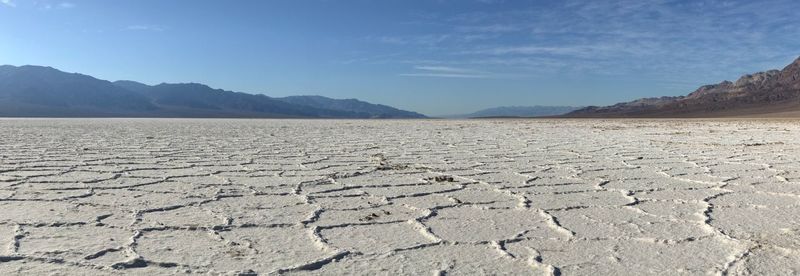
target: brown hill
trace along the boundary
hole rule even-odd
[[[565,117],[630,117],[634,118],[661,117],[739,117],[743,116],[764,117],[800,117],[800,57],[782,70],[773,70],[743,76],[735,82],[725,81],[718,84],[703,86],[686,96],[674,97],[648,98],[602,107],[588,107],[566,114]]]

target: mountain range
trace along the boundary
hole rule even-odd
[[[773,70],[741,76],[736,82],[726,81],[712,85],[706,85],[685,96],[652,98],[648,98],[602,107],[591,106],[568,113],[563,117],[704,117],[800,117],[800,57],[782,70]]]
[[[148,85],[132,81],[120,81],[112,82],[77,73],[66,73],[50,67],[34,66],[15,66],[5,65],[0,67],[0,116],[9,117],[187,117],[210,118],[426,118],[425,115],[384,105],[373,104],[353,99],[333,99],[320,96],[295,96],[280,98],[214,89],[202,84],[192,83]]]
[[[427,118],[425,115],[384,105],[374,104],[353,99],[333,99],[320,96],[293,96],[280,98],[215,89],[202,84],[190,83],[149,85],[132,81],[120,81],[112,82],[77,73],[66,73],[50,67],[0,65],[0,117],[186,117],[209,118]],[[555,116],[581,118],[648,118],[671,117],[722,117],[751,116],[800,117],[800,57],[782,70],[772,70],[743,76],[734,82],[726,81],[716,84],[703,86],[685,96],[645,98],[603,107],[593,106],[582,108],[563,106],[511,106],[491,108],[467,114],[446,116],[450,118]]]
[[[466,114],[443,116],[446,118],[478,118],[501,117],[518,117],[522,118],[527,117],[555,116],[562,115],[581,108],[582,107],[562,106],[503,106],[497,107],[489,108]]]

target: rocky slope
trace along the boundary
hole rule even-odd
[[[800,57],[782,70],[772,70],[743,76],[735,82],[725,81],[718,84],[703,86],[686,96],[674,97],[650,98],[603,107],[589,107],[569,113],[565,117],[716,117],[739,116],[759,116],[773,114],[793,114],[800,110]]]

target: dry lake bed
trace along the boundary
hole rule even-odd
[[[800,274],[800,122],[775,120],[541,120],[409,121],[306,120],[1,119],[0,124],[0,275],[196,274],[307,274],[420,275],[507,274],[511,275],[772,274]]]

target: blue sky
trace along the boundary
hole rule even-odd
[[[216,88],[275,96],[315,94],[338,98],[356,98],[435,115],[458,113],[502,105],[603,105],[642,97],[686,94],[700,85],[736,78],[743,74],[785,66],[800,55],[800,0],[732,1],[613,0],[606,1],[416,0],[361,0],[165,1],[155,0],[121,1],[0,0],[0,63],[46,65],[70,72],[79,72],[110,80],[129,79],[151,84],[166,82],[201,82]]]

